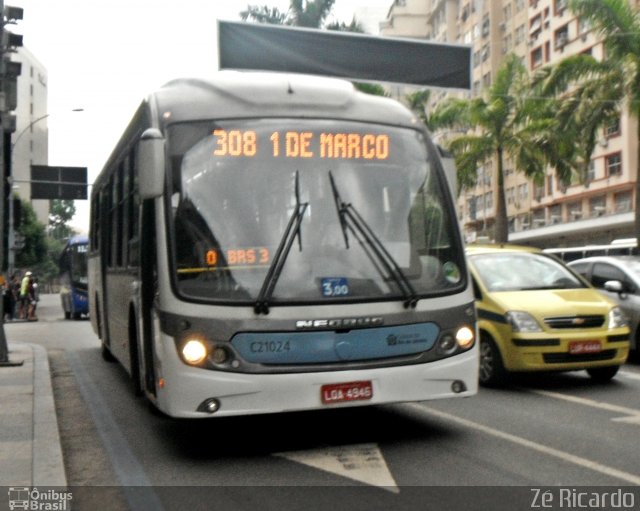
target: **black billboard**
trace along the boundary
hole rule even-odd
[[[83,200],[87,199],[87,167],[62,167],[39,165],[31,165],[31,199],[40,199]]]
[[[218,26],[219,69],[235,69],[276,71],[338,77],[353,80],[410,84],[423,86],[465,89],[471,89],[471,46],[429,42],[425,40],[374,36],[345,32],[295,28],[261,24],[219,21]]]

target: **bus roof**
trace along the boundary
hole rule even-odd
[[[67,241],[66,245],[69,246],[75,245],[86,244],[88,243],[88,236],[84,234],[78,234],[80,235],[75,235],[69,238]]]
[[[299,74],[224,70],[217,72],[211,79],[193,78],[181,78],[169,82],[159,89],[149,94],[139,107],[94,183],[92,195],[97,193],[103,180],[107,178],[106,169],[111,167],[121,152],[130,148],[141,134],[141,128],[154,127],[164,131],[169,124],[177,122],[224,119],[296,117],[301,118],[319,118],[378,123],[422,130],[425,126],[412,112],[397,101],[389,98],[360,92],[348,80]]]
[[[171,81],[149,96],[149,103],[155,105],[162,123],[202,119],[267,117],[285,117],[291,115],[294,108],[296,117],[321,117],[390,123],[415,127],[418,123],[415,117],[410,111],[394,100],[357,91],[351,83],[341,79],[295,74],[263,72],[219,71],[212,79],[183,78]]]

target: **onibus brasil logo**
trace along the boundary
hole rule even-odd
[[[53,489],[41,490],[37,488],[21,487],[9,487],[8,491],[9,503],[9,509],[12,510],[20,509],[38,511],[65,511],[70,509],[70,502],[72,498],[71,492],[61,491]]]

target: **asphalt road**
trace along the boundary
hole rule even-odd
[[[171,420],[154,412],[143,398],[133,396],[125,372],[117,365],[104,362],[89,320],[64,320],[57,296],[45,295],[39,305],[39,322],[5,325],[8,339],[41,343],[49,351],[68,481],[74,492],[75,509],[117,510],[224,509],[297,509],[529,509],[533,508],[578,509],[589,498],[634,498],[632,509],[640,509],[640,365],[628,363],[610,384],[594,384],[585,372],[517,378],[509,389],[482,389],[475,398],[388,406],[239,418],[199,420]]]

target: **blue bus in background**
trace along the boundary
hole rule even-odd
[[[64,313],[65,319],[79,319],[84,315],[88,314],[89,310],[88,299],[88,273],[87,269],[88,239],[87,235],[78,235],[70,238],[67,242],[61,254],[59,262],[61,285],[60,293],[61,303]]]

